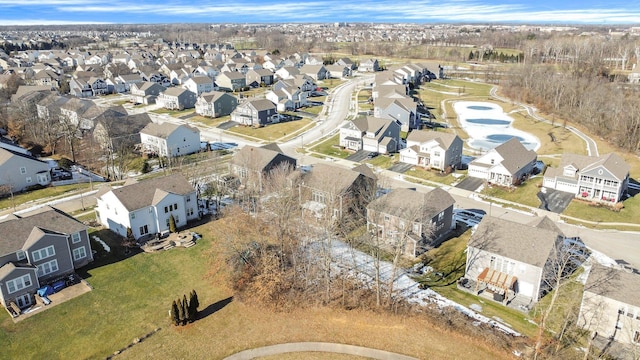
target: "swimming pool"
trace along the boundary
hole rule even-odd
[[[512,127],[513,119],[509,115],[504,113],[503,108],[494,103],[483,102],[460,101],[453,104],[463,130],[469,135],[468,145],[473,148],[482,151],[490,150],[514,137],[518,139],[527,149],[536,150],[540,147],[540,142],[536,137],[529,133],[516,129]]]

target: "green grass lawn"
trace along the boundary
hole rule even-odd
[[[351,152],[345,151],[338,147],[339,143],[339,134],[337,134],[320,143],[315,145],[311,149],[311,151],[327,155],[341,158],[345,158],[352,154]]]
[[[565,210],[562,214],[568,216],[575,217],[580,219],[598,222],[612,222],[631,223],[636,224],[640,223],[638,215],[640,212],[640,196],[636,195],[635,197],[630,198],[623,202],[624,208],[617,212],[605,206],[594,206],[590,203],[574,199]],[[588,224],[583,225],[590,227],[600,228],[603,226]]]
[[[430,181],[432,181],[444,184],[449,185],[456,181],[452,174],[445,175],[441,175],[439,170],[429,170],[418,166],[414,166],[403,174]]]
[[[539,177],[531,178],[522,185],[512,188],[507,188],[498,186],[486,187],[482,190],[482,194],[530,206],[537,207],[541,204],[536,194],[540,191],[539,185],[542,183],[542,176],[537,176]]]
[[[318,115],[321,111],[323,109],[323,105],[319,105],[315,106],[307,107],[301,109],[301,111],[302,111],[313,114]]]
[[[299,133],[313,122],[312,120],[303,118],[303,119],[281,123],[273,124],[258,128],[241,126],[237,126],[225,131],[236,134],[253,137],[267,141],[276,141],[277,139],[289,137]]]
[[[366,160],[366,163],[368,163],[376,167],[383,169],[387,169],[392,166],[392,165],[398,161],[399,154],[395,154],[383,155],[383,154],[368,160]]]
[[[45,198],[67,196],[80,190],[85,191],[89,190],[91,184],[87,183],[88,184],[77,184],[58,186],[51,186],[38,190],[18,194],[14,194],[13,199],[9,196],[0,200],[0,209],[12,208],[15,204],[17,206],[32,201]],[[94,189],[96,186],[94,183]]]
[[[180,117],[186,115],[188,115],[196,111],[194,110],[196,109],[175,110],[171,110],[163,108],[159,109],[153,110],[151,112],[159,114],[165,114],[169,115],[173,117]]]
[[[216,127],[221,124],[230,120],[230,116],[229,115],[216,118],[205,117],[200,115],[196,115],[194,116],[189,118],[188,121],[191,122],[199,123],[210,127]]]

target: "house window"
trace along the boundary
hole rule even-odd
[[[151,215],[153,213],[153,209],[151,206],[148,210],[148,211]]]
[[[188,216],[192,216],[194,213],[194,212],[193,208],[189,208],[187,214]]]
[[[6,282],[7,290],[9,294],[13,293],[22,289],[28,287],[32,285],[30,274],[27,274],[20,277]]]
[[[72,237],[72,243],[79,243],[81,240],[80,233],[76,233],[72,234],[71,239]]]
[[[20,261],[25,259],[26,257],[26,255],[24,251],[22,250],[18,250],[16,253],[17,260]]]
[[[168,228],[170,225],[170,218],[167,218],[166,221],[166,227]]]
[[[312,195],[312,200],[316,202],[324,204],[326,200],[325,195],[324,193],[316,191],[314,191]]]
[[[440,152],[439,151],[435,151],[434,154],[435,157],[440,157]]]
[[[178,209],[178,206],[176,202],[173,206],[175,211],[176,210]]]
[[[45,248],[40,249],[32,252],[32,260],[34,261],[38,261],[55,255],[55,251],[53,245],[52,245]]]
[[[26,167],[20,167],[20,173],[22,174],[26,174]]]
[[[186,202],[190,202],[191,201],[191,197],[189,195],[186,199]]]
[[[30,294],[25,294],[21,296],[20,296],[15,299],[16,305],[21,308],[24,308],[32,304]]]
[[[179,221],[179,216],[177,215],[173,218],[175,219],[175,223],[177,224],[181,221]]]
[[[76,261],[82,259],[86,257],[86,250],[84,246],[82,247],[80,247],[73,250],[73,257],[74,261]]]
[[[438,221],[442,221],[444,217],[444,212],[442,212],[438,214]]]
[[[135,219],[135,214],[133,211],[131,214],[130,212],[130,217],[131,219]]]
[[[164,207],[164,212],[167,213],[168,213],[169,210],[167,206]]]
[[[169,211],[173,211],[174,210],[173,205],[169,205]]]
[[[493,165],[494,165],[495,160],[493,159],[492,158],[490,162],[492,166]]]
[[[148,232],[148,226],[146,225],[144,225],[140,227],[139,230],[140,235],[143,235],[148,234],[149,230]]]
[[[639,343],[640,341],[640,331],[635,330],[637,331],[634,332],[634,336],[633,340],[635,343]]]
[[[59,270],[58,266],[57,259],[53,259],[53,260],[41,264],[37,266],[38,270],[38,277],[41,277],[55,272]]]
[[[26,177],[26,183],[32,183],[32,178],[30,177]]]

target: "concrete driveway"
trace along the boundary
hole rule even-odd
[[[239,125],[240,124],[234,121],[228,121],[218,125],[217,128],[224,130],[227,130],[237,125]]]
[[[346,160],[348,160],[356,162],[360,162],[367,159],[367,157],[370,153],[370,151],[360,150],[346,158]]]
[[[409,164],[401,162],[398,162],[389,168],[388,170],[391,171],[399,173],[403,173],[407,171],[413,167],[414,165]]]
[[[474,192],[484,183],[483,179],[471,177],[467,177],[457,185],[456,184],[456,188],[458,188],[470,191],[474,191]]]
[[[574,197],[574,195],[570,193],[560,191],[547,188],[545,192],[540,191],[537,195],[541,202],[539,208],[559,214],[563,212],[569,204]]]

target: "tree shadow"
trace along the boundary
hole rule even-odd
[[[211,304],[204,309],[198,312],[198,319],[202,319],[208,317],[208,316],[213,314],[222,309],[227,305],[233,301],[233,296],[231,296],[227,298],[219,301],[215,303]]]

